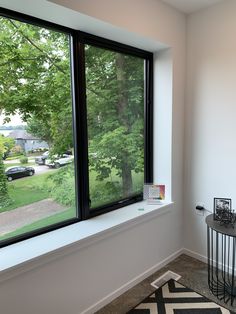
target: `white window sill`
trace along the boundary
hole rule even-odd
[[[44,234],[0,249],[0,280],[4,280],[10,277],[14,276],[14,274],[31,269],[41,264],[65,254],[68,254],[68,250],[65,250],[66,248],[70,250],[77,250],[94,242],[106,237],[112,233],[120,232],[127,228],[129,228],[133,225],[141,223],[146,220],[152,219],[154,216],[168,212],[171,208],[172,202],[166,202],[160,205],[148,205],[145,200],[105,214],[53,231]]]

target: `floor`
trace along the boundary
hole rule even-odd
[[[231,310],[235,310],[235,308],[229,306],[221,302],[215,297],[211,293],[208,288],[207,279],[207,266],[206,264],[186,255],[183,254],[177,258],[161,269],[122,295],[100,310],[95,313],[98,314],[121,314],[125,313],[131,309],[147,296],[155,290],[150,284],[160,276],[167,271],[170,270],[182,276],[179,281],[179,282],[188,287],[205,296],[219,304]]]

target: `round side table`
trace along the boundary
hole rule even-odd
[[[213,219],[213,214],[206,217],[207,231],[207,244],[208,266],[208,284],[211,291],[217,298],[226,303],[230,302],[232,307],[236,299],[236,270],[235,266],[236,262],[236,227],[220,225],[220,222]]]

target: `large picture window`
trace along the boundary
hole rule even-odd
[[[66,28],[7,10],[1,9],[0,55],[1,59],[0,68],[0,245],[2,246],[88,218],[126,205],[141,200],[144,182],[152,182],[152,54],[148,52]]]

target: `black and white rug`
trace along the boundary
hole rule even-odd
[[[151,295],[145,299],[138,305],[135,308],[128,312],[130,314],[236,314],[228,310],[202,296],[190,289],[171,279]]]

